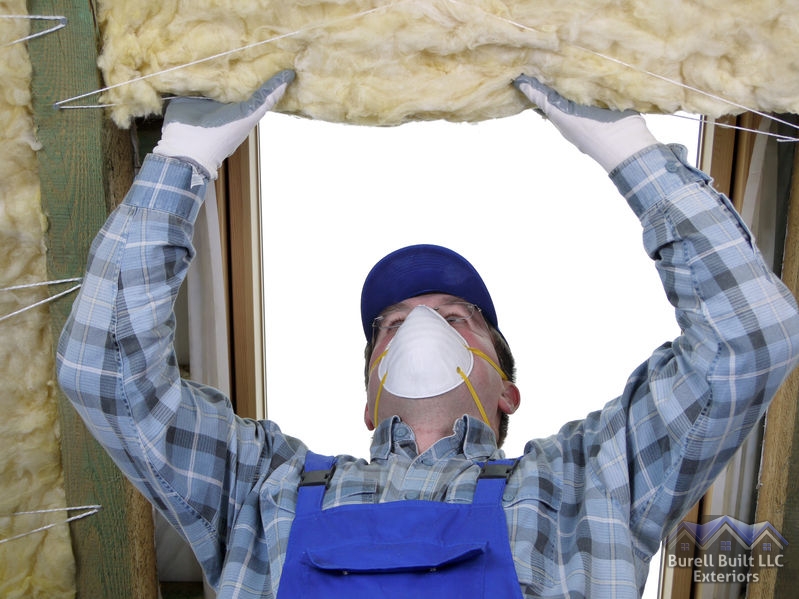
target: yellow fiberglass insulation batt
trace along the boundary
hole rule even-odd
[[[104,43],[99,63],[109,87],[144,76],[139,82],[114,88],[103,95],[103,101],[113,103],[112,116],[119,125],[128,126],[132,117],[161,112],[161,94],[197,93],[223,101],[240,101],[275,71],[293,67],[299,76],[279,106],[281,111],[329,121],[371,125],[394,125],[414,120],[476,121],[515,114],[528,106],[509,82],[522,72],[539,77],[569,97],[583,103],[664,113],[680,110],[716,116],[743,112],[742,106],[765,111],[799,112],[799,0],[504,0],[298,0],[205,0],[198,2],[183,0],[100,0],[98,8]],[[730,104],[645,73],[649,72],[734,102]],[[210,57],[249,45],[248,49],[206,61]]]
[[[0,597],[7,599],[37,598],[66,599],[75,596],[75,567],[67,524],[28,535],[30,531],[67,519],[64,512],[25,514],[66,506],[60,457],[58,417],[53,375],[53,344],[48,310],[44,306],[0,321],[0,475]],[[0,290],[46,280],[45,218],[42,214],[30,91],[31,67],[25,43],[7,44],[25,36],[29,29],[28,21],[4,17],[0,22],[0,191]],[[47,288],[28,288],[0,292],[0,315],[7,315],[46,297]],[[0,1],[0,15],[22,15],[27,12],[25,0]]]

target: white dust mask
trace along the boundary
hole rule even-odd
[[[396,396],[411,399],[428,398],[442,394],[464,383],[473,368],[473,354],[464,338],[436,311],[420,304],[410,312],[391,340],[378,366],[378,375],[386,390]]]

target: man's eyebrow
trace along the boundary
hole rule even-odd
[[[398,303],[390,305],[384,309],[379,313],[378,317],[384,315],[394,312],[403,310],[408,308],[408,304],[404,301]]]
[[[387,314],[398,311],[405,310],[409,308],[408,300],[404,300],[394,304],[393,304],[385,308],[379,313],[378,317]],[[467,303],[464,299],[457,296],[446,294],[441,294],[444,299],[444,303],[457,301]],[[407,299],[413,299],[412,297]]]

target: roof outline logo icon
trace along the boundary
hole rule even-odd
[[[767,521],[752,524],[748,524],[729,516],[720,516],[702,524],[687,522],[682,522],[666,537],[666,545],[670,547],[676,543],[678,538],[684,539],[687,534],[699,549],[708,549],[719,535],[725,532],[729,532],[746,548],[752,550],[764,537],[769,537],[772,542],[776,542],[782,549],[789,543],[774,526]]]

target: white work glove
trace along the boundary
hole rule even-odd
[[[247,137],[258,122],[282,97],[288,85],[293,81],[295,74],[293,70],[284,70],[275,75],[254,92],[249,99],[240,103],[225,104],[205,98],[177,98],[169,102],[165,115],[161,139],[153,150],[155,154],[181,159],[192,164],[210,179],[216,179],[217,172],[223,161],[234,152]]]
[[[581,151],[594,159],[609,173],[623,161],[644,148],[658,143],[649,130],[643,117],[636,112],[629,110],[623,112],[578,104],[563,97],[551,88],[526,75],[522,75],[512,82],[553,123],[563,136]]]

